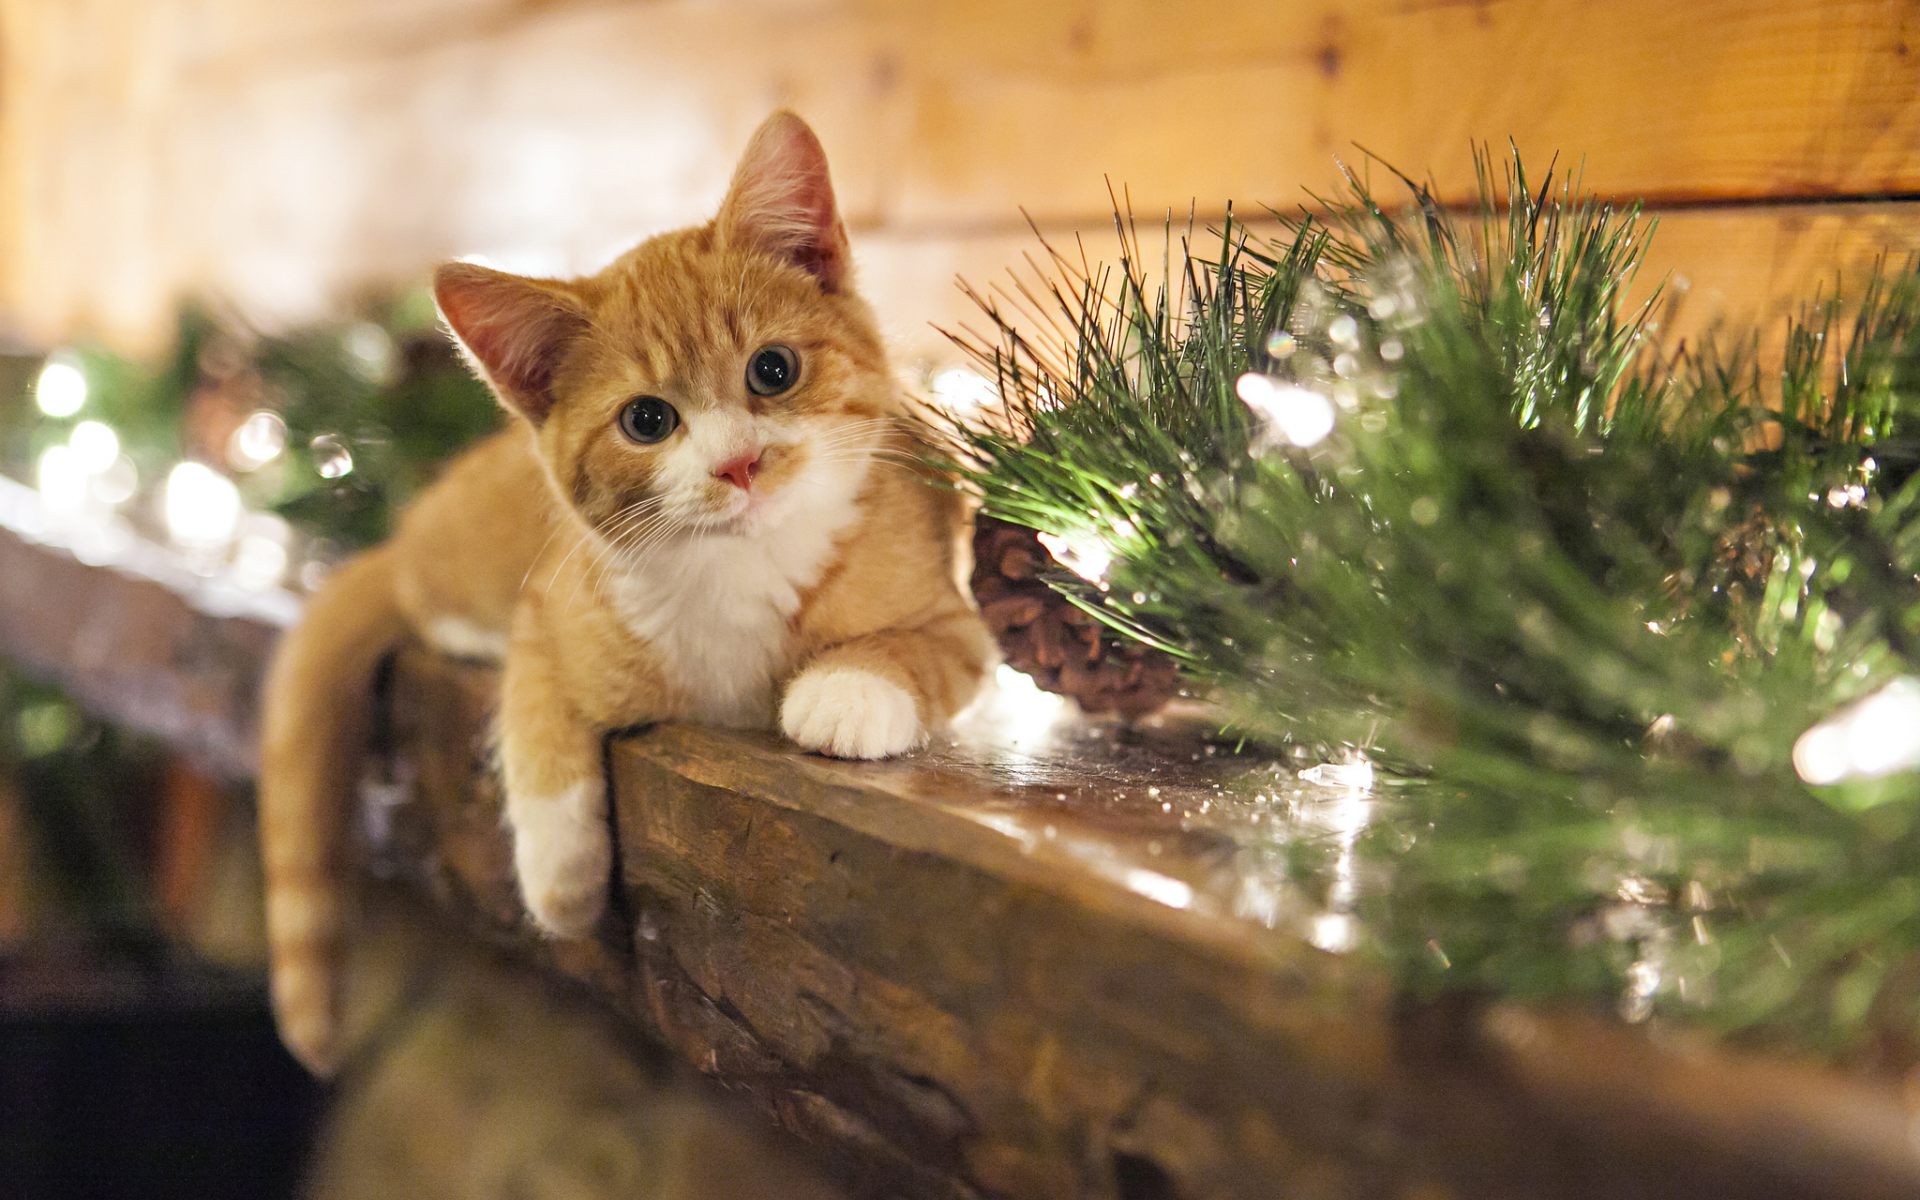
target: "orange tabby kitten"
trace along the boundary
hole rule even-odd
[[[267,685],[261,797],[274,1001],[284,1039],[313,1070],[331,1070],[337,1053],[333,985],[341,935],[345,818],[364,740],[368,684],[380,657],[410,630],[454,654],[504,653],[498,752],[522,893],[534,921],[557,937],[586,934],[603,909],[612,861],[600,744],[607,731],[663,719],[779,729],[804,748],[842,757],[879,758],[907,751],[974,694],[989,654],[985,630],[956,587],[950,556],[955,500],[919,470],[871,311],[849,288],[850,253],[818,140],[797,116],[776,113],[753,136],[718,215],[709,225],[653,237],[595,276],[571,281],[526,279],[462,263],[440,267],[433,286],[443,315],[477,369],[515,416],[514,427],[464,454],[404,516],[393,539],[338,570],[281,646]]]

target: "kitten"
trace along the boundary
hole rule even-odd
[[[473,364],[514,417],[513,428],[465,453],[404,515],[392,539],[337,570],[279,649],[267,683],[261,799],[274,1005],[285,1041],[313,1070],[330,1071],[337,1054],[333,983],[342,929],[345,820],[364,742],[369,681],[381,656],[410,631],[455,654],[504,653],[498,753],[520,887],[533,920],[556,937],[585,935],[604,908],[611,858],[601,743],[608,730],[677,719],[750,729],[775,726],[803,748],[841,757],[880,758],[908,750],[973,696],[989,658],[988,634],[956,586],[951,554],[956,499],[920,467],[871,311],[850,289],[850,252],[819,142],[800,118],[780,112],[757,130],[713,222],[649,239],[592,278],[530,280],[459,262],[439,268],[433,288],[443,316]]]

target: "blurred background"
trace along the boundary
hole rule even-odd
[[[1032,245],[1028,216],[1057,240],[1108,227],[1111,184],[1142,218],[1301,205],[1368,150],[1457,203],[1474,192],[1470,142],[1515,143],[1540,175],[1555,156],[1596,191],[1672,209],[1653,268],[1680,268],[1708,306],[1753,307],[1826,271],[1834,246],[1911,245],[1912,223],[1880,210],[1794,207],[1795,202],[1911,194],[1920,119],[1911,102],[1915,10],[1899,0],[1822,0],[1812,3],[1502,0],[1334,2],[1035,0],[316,0],[8,0],[0,74],[0,307],[15,335],[44,346],[85,332],[124,346],[158,348],[181,294],[216,295],[270,324],[314,320],[363,293],[413,283],[439,258],[479,253],[510,269],[559,273],[593,270],[644,234],[709,216],[748,134],[773,107],[794,107],[821,133],[860,255],[864,286],[905,349],[940,353],[925,325],[965,315],[951,277],[990,278]]]
[[[646,234],[709,217],[750,131],[775,107],[795,108],[822,136],[854,241],[860,278],[908,375],[961,402],[979,391],[942,334],[976,311],[954,279],[988,287],[1040,245],[1107,254],[1116,201],[1148,227],[1311,207],[1348,166],[1391,195],[1389,163],[1453,206],[1476,198],[1472,146],[1516,147],[1541,181],[1553,162],[1602,195],[1647,202],[1661,217],[1642,286],[1666,280],[1678,330],[1773,317],[1880,256],[1920,249],[1920,7],[1908,0],[1819,0],[1790,4],[1653,0],[1200,0],[309,0],[0,0],[0,475],[0,783],[0,1196],[289,1195],[309,1146],[354,1135],[315,1131],[325,1096],[277,1048],[266,1013],[249,788],[252,686],[266,645],[331,562],[371,540],[442,455],[491,425],[493,408],[447,353],[418,290],[432,263],[461,255],[540,275],[593,271]]]

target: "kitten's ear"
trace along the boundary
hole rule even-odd
[[[739,163],[716,223],[723,242],[759,246],[812,273],[826,292],[837,292],[845,285],[850,267],[850,251],[845,229],[837,210],[824,151],[812,130],[796,114],[784,111],[771,115],[756,131]]]
[[[540,426],[554,404],[553,379],[569,345],[588,328],[588,316],[578,301],[558,282],[523,278],[469,263],[454,262],[441,265],[434,274],[433,293],[439,310],[471,362],[503,402]]]

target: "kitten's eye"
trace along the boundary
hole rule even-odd
[[[678,413],[669,403],[656,397],[639,397],[630,402],[620,411],[619,424],[622,432],[632,441],[642,444],[658,443],[672,433],[679,423]]]
[[[772,396],[788,390],[796,382],[799,371],[798,357],[792,349],[784,345],[772,344],[757,350],[749,362],[746,379],[748,389],[759,396]]]

